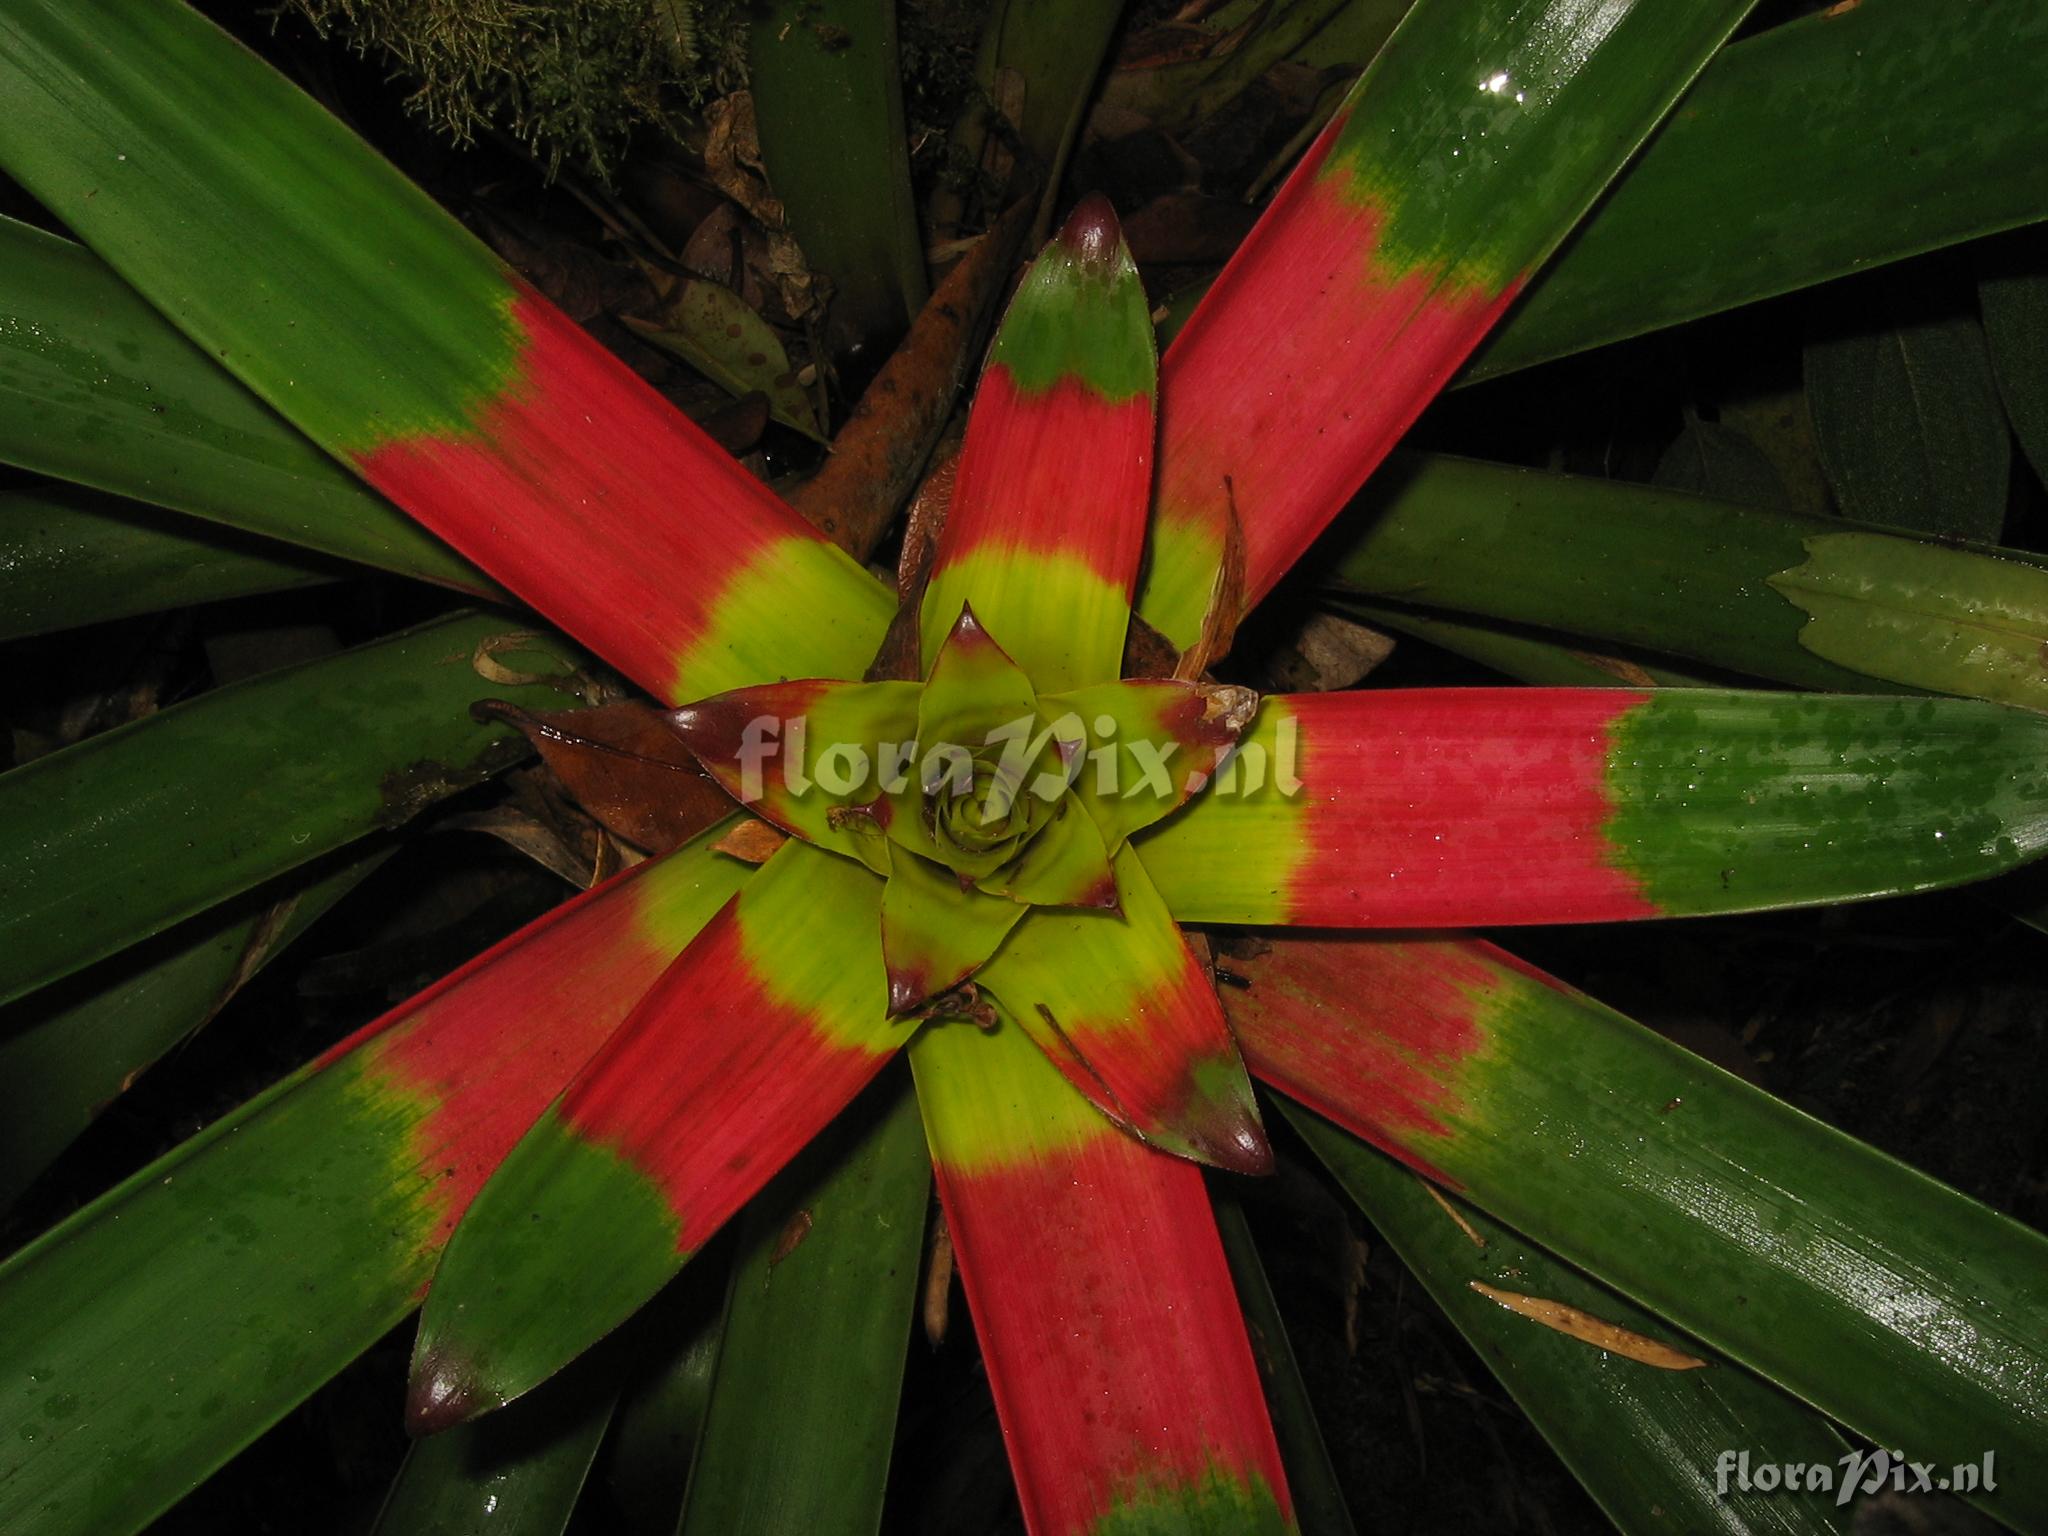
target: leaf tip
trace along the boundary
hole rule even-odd
[[[440,1349],[430,1347],[419,1352],[414,1359],[404,1416],[407,1434],[416,1439],[440,1433],[501,1404],[498,1399],[482,1390],[475,1371]]]
[[[1083,268],[1109,274],[1119,265],[1122,243],[1121,226],[1111,202],[1104,194],[1097,192],[1084,197],[1073,209],[1055,237],[1057,242],[1074,261]]]

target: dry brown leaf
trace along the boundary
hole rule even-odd
[[[788,227],[783,206],[770,190],[758,137],[754,105],[749,91],[739,91],[713,102],[703,110],[707,135],[704,156],[707,173],[718,188],[753,215],[767,231],[771,264],[785,309],[795,319],[823,315],[823,283],[814,276]]]
[[[755,865],[764,863],[776,853],[787,839],[785,834],[768,823],[754,818],[745,818],[712,845],[713,850]]]
[[[1475,1280],[1468,1282],[1471,1289],[1511,1311],[1592,1346],[1661,1369],[1679,1371],[1703,1368],[1708,1362],[1686,1354],[1656,1340],[1604,1320],[1562,1302],[1506,1291]]]
[[[1450,1219],[1456,1224],[1464,1235],[1477,1247],[1483,1250],[1487,1247],[1487,1241],[1461,1212],[1429,1181],[1418,1176],[1418,1181]]]
[[[808,1235],[814,1223],[810,1210],[800,1209],[793,1216],[785,1227],[769,1257],[769,1268],[773,1268],[789,1257]]]
[[[1632,661],[1600,654],[1574,650],[1566,652],[1572,659],[1606,673],[1631,687],[1656,687],[1656,680],[1643,668]]]
[[[1198,680],[1231,649],[1243,607],[1246,582],[1245,538],[1232,500],[1229,506],[1224,548],[1213,583],[1199,636],[1173,667],[1172,677],[1184,681]]]
[[[592,817],[623,841],[657,854],[677,847],[731,813],[733,803],[699,767],[656,707],[635,700],[580,710],[536,713],[493,699],[473,706],[474,715],[507,723],[524,733],[565,789]]]
[[[935,1349],[943,1342],[949,1322],[949,1308],[954,1268],[954,1253],[943,1210],[935,1212],[930,1235],[928,1264],[923,1286],[921,1311],[924,1330],[929,1344]]]

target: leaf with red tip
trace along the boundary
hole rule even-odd
[[[408,1419],[415,1432],[431,1431],[511,1400],[552,1374],[645,1302],[731,1214],[857,1093],[901,1042],[903,1027],[889,1023],[873,939],[881,882],[856,864],[793,841],[768,862],[674,962],[597,1055],[506,1157],[454,1233],[429,1292],[415,1349]],[[820,910],[842,920],[820,925]]]
[[[918,855],[898,852],[881,901],[881,942],[888,978],[890,1015],[906,1015],[934,996],[953,990],[983,964],[1029,909],[1024,903],[963,886],[953,872]]]
[[[1272,1160],[1249,1081],[1206,970],[1193,954],[1135,855],[1128,848],[1115,860],[1122,912],[1036,911],[977,976],[979,987],[1036,1043],[1069,1083],[1114,1122],[1141,1140],[1180,1156],[1246,1173],[1269,1173]]]
[[[1672,8],[1634,0],[1419,0],[1270,205],[1169,350],[1162,369],[1161,467],[1155,535],[1141,613],[1181,648],[1196,642],[1234,512],[1245,530],[1247,605],[1264,595],[1351,496],[1646,137],[1753,2],[1718,0]]]
[[[1588,921],[1765,909],[1923,890],[1985,877],[2048,849],[2048,718],[1975,701],[1680,690],[1474,689],[1364,692],[1268,697],[1238,756],[1192,804],[1135,842],[1173,912],[1182,920],[1372,927],[1421,927]]]
[[[1230,685],[1152,680],[1113,682],[1040,698],[1041,714],[1082,743],[1086,760],[1072,787],[1094,819],[1111,851],[1121,847],[1125,838],[1169,814],[1205,785],[1255,716],[1259,697],[1249,689]]]
[[[0,60],[0,163],[177,326],[308,436],[570,633],[663,699],[686,700],[772,676],[857,676],[889,623],[894,605],[880,586],[318,104],[189,7],[169,3],[79,6],[68,0],[29,0],[9,8]]]
[[[926,669],[926,684],[918,704],[918,736],[924,743],[952,742],[971,747],[982,746],[988,733],[1034,714],[1037,694],[1031,679],[981,621],[971,602],[962,602],[948,623]]]
[[[890,872],[890,856],[880,824],[871,816],[848,813],[875,800],[892,776],[914,776],[915,763],[905,763],[890,750],[915,744],[919,686],[906,682],[857,683],[798,681],[740,689],[689,705],[667,716],[669,728],[733,799],[795,836],[857,859],[881,875]]]
[[[1072,1091],[1022,1035],[1006,1024],[990,1034],[949,1023],[924,1030],[909,1050],[945,1213],[1002,1423],[1027,1527],[1036,1536],[1095,1536],[1123,1532],[1229,1531],[1234,1536],[1284,1536],[1294,1530],[1292,1508],[1244,1326],[1199,1169],[1118,1133]]]
[[[1093,196],[1082,203],[1027,273],[1002,321],[972,407],[952,498],[921,612],[924,655],[932,658],[967,602],[1041,689],[1066,689],[1117,677],[1149,511],[1154,427],[1155,355],[1147,301],[1108,201]]]

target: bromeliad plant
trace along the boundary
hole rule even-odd
[[[1981,701],[1648,690],[1462,690],[1265,697],[1206,679],[1240,616],[1306,550],[1740,19],[1748,5],[1425,0],[1414,8],[1156,370],[1147,306],[1107,206],[1085,202],[1028,271],[988,355],[942,531],[892,597],[330,119],[179,5],[0,2],[0,162],[192,339],[341,463],[668,707],[675,736],[744,806],[789,835],[756,869],[707,833],[536,922],[47,1235],[0,1268],[0,1523],[39,1532],[133,1529],[424,1298],[407,1417],[438,1432],[527,1394],[639,1309],[903,1048],[1029,1525],[1037,1533],[1293,1530],[1296,1514],[1199,1163],[1254,1174],[1272,1159],[1246,1067],[1864,1433],[1927,1454],[2005,1448],[2002,1515],[2043,1519],[2040,1241],[1794,1116],[1471,939],[1290,940],[1253,963],[1229,1014],[1181,923],[1408,929],[1730,912],[1920,890],[1995,873],[2048,847],[2048,725]],[[1782,1446],[1831,1446],[1826,1426],[1729,1365],[1701,1395]],[[1665,1249],[1693,1225],[1747,1247],[1674,1276]],[[1399,1207],[1340,1136],[1331,1162],[1395,1232]],[[1867,1236],[1903,1187],[1926,1232],[1901,1250]],[[99,938],[12,980],[17,992],[106,952]],[[1622,1518],[1662,1506],[1623,1480],[1599,1489]],[[1637,1423],[1661,1386],[1623,1384],[1611,1411]],[[54,795],[66,762],[28,769]]]

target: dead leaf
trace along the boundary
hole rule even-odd
[[[733,804],[700,768],[655,706],[632,701],[540,715],[504,701],[488,700],[471,707],[477,718],[505,722],[524,733],[565,789],[590,815],[622,840],[655,854],[677,847],[731,813]]]
[[[751,92],[739,91],[708,104],[703,113],[707,137],[704,152],[705,167],[714,184],[759,221],[767,235],[770,265],[786,312],[794,319],[818,319],[824,312],[824,283],[813,274],[788,228],[784,207],[770,190],[760,147]]]
[[[1297,632],[1291,645],[1282,649],[1266,664],[1267,682],[1273,692],[1322,692],[1350,688],[1385,661],[1395,650],[1394,638],[1355,621],[1331,613],[1313,613]]]
[[[1182,681],[1198,680],[1231,649],[1244,602],[1246,574],[1244,537],[1232,497],[1228,509],[1224,546],[1198,638],[1173,666],[1172,677]]]
[[[1475,1280],[1467,1282],[1471,1289],[1511,1311],[1592,1346],[1661,1369],[1679,1371],[1703,1368],[1708,1362],[1686,1354],[1660,1342],[1594,1316],[1562,1302],[1502,1290]]]
[[[755,865],[764,863],[776,853],[787,840],[786,834],[763,820],[746,818],[737,823],[729,832],[712,844],[713,850]]]
[[[933,1218],[929,1243],[929,1255],[921,1301],[922,1320],[928,1343],[935,1350],[943,1341],[948,1327],[950,1298],[954,1268],[953,1249],[943,1210],[937,1210]]]
[[[1574,660],[1612,676],[1629,687],[1657,687],[1654,677],[1638,664],[1628,660],[1595,653],[1573,650],[1566,653]]]
[[[780,1235],[768,1261],[771,1269],[777,1266],[791,1255],[807,1236],[814,1224],[811,1212],[801,1208],[792,1217]]]
[[[438,830],[464,830],[482,833],[495,838],[537,862],[559,878],[578,889],[587,889],[594,883],[602,861],[586,857],[569,845],[559,831],[534,817],[509,806],[498,806],[448,817],[438,822]]]
[[[1428,1180],[1417,1176],[1417,1180],[1444,1212],[1459,1228],[1464,1235],[1477,1247],[1483,1250],[1488,1245],[1485,1237],[1478,1232],[1464,1215]]]

